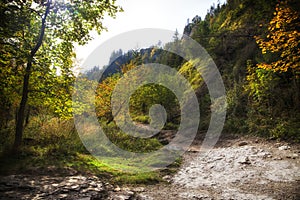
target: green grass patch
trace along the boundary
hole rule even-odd
[[[149,116],[144,115],[141,115],[133,117],[133,121],[138,122],[145,124],[149,124],[151,120]]]
[[[172,172],[171,167],[169,171],[163,170],[154,170],[158,165],[168,164],[168,157],[159,159],[154,156],[145,158],[125,157],[115,155],[113,152],[108,152],[106,157],[103,156],[98,159],[94,157],[86,150],[74,128],[73,121],[63,121],[56,118],[47,117],[43,118],[35,117],[31,121],[26,128],[25,132],[23,145],[19,153],[15,154],[7,153],[10,151],[2,151],[0,158],[0,174],[4,175],[15,174],[29,174],[36,175],[41,174],[50,175],[53,173],[64,176],[69,174],[72,170],[79,174],[92,174],[108,180],[111,182],[121,184],[151,184],[159,182],[164,174]],[[131,151],[154,152],[163,146],[155,139],[134,139],[119,131],[114,124],[103,126],[105,132],[115,144],[121,148]],[[104,144],[103,148],[98,147],[104,151],[109,151]],[[11,131],[8,135],[14,135]],[[7,143],[6,145],[11,146]]]
[[[76,170],[78,174],[92,174],[105,179],[109,179],[110,182],[120,184],[151,184],[161,182],[161,171],[136,172],[141,169],[139,169],[133,165],[128,160],[127,162],[121,158],[108,158],[101,160],[99,160],[89,154],[77,153],[72,155],[56,156],[47,156],[37,153],[33,154],[31,149],[30,152],[25,152],[18,155],[3,155],[0,159],[1,163],[0,170],[0,174],[4,175],[28,173],[34,175],[43,174],[50,175],[53,173],[64,176],[64,175],[69,173],[64,169],[69,169]],[[38,153],[42,150],[38,149]],[[49,173],[49,166],[51,170]]]

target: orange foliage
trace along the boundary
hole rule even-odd
[[[96,109],[96,113],[99,118],[104,118],[108,119],[112,118],[111,109],[111,96],[114,89],[120,77],[121,76],[115,75],[107,78],[99,84],[96,91],[95,102]]]
[[[257,43],[261,49],[263,54],[270,52],[275,53],[279,53],[280,57],[278,60],[271,63],[261,63],[257,65],[260,68],[277,72],[286,72],[290,70],[294,72],[300,72],[300,28],[299,30],[300,24],[299,13],[292,9],[286,0],[277,5],[276,8],[273,19],[270,22],[268,29],[269,32],[266,39],[262,39],[261,37],[255,37]]]

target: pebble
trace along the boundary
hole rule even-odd
[[[0,193],[0,199],[19,199],[22,195],[23,199],[77,199],[81,200],[118,199],[122,200],[133,199],[137,199],[141,200],[145,199],[140,196],[137,193],[145,191],[145,188],[141,187],[138,187],[134,189],[127,188],[121,189],[118,185],[114,186],[108,183],[104,183],[97,177],[71,176],[62,177],[48,176],[13,175],[15,176],[4,176],[0,177],[0,191],[3,193]],[[31,191],[30,193],[27,191]]]
[[[238,146],[243,146],[248,145],[248,142],[244,141],[240,142],[239,141]]]
[[[118,187],[114,188],[114,191],[117,192],[121,191],[121,188],[117,186]]]
[[[68,195],[66,194],[60,194],[59,193],[58,198],[61,199],[67,198]]]
[[[295,153],[293,154],[286,155],[286,158],[295,159],[299,157],[299,155]]]
[[[251,164],[251,163],[248,157],[247,156],[245,157],[239,157],[237,161],[238,163],[243,164]]]
[[[132,190],[135,192],[144,192],[145,190],[145,188],[143,187],[137,187]]]
[[[79,199],[77,200],[90,200],[92,198],[88,197],[84,197]]]
[[[284,145],[277,148],[282,151],[282,150],[286,150],[290,149],[290,146]]]

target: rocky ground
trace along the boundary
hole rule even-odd
[[[95,176],[81,175],[70,169],[66,169],[66,175],[62,177],[54,173],[41,175],[30,173],[30,175],[13,175],[0,177],[0,199],[79,199],[83,200],[94,199],[141,199],[167,200],[178,199],[296,199],[300,199],[300,170],[299,145],[290,145],[286,143],[271,141],[247,137],[249,138],[236,139],[232,138],[221,141],[218,145],[207,154],[203,155],[199,153],[199,145],[192,146],[189,152],[184,155],[184,163],[180,170],[174,176],[164,176],[166,182],[155,185],[125,186],[120,187],[106,182]]]

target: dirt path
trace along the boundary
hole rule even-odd
[[[161,183],[156,185],[144,186],[126,186],[122,187],[114,186],[104,182],[97,177],[76,175],[71,173],[64,177],[55,176],[19,175],[0,177],[0,199],[79,199],[83,200],[94,199],[137,199],[141,200],[146,199],[162,200],[183,199],[282,199],[300,199],[300,170],[299,145],[288,145],[284,143],[268,142],[260,139],[250,138],[244,138],[242,139],[228,139],[221,142],[205,156],[198,153],[199,146],[195,145],[191,147],[191,151],[187,152],[184,156],[184,162],[179,172],[172,176],[167,176],[163,178],[169,183]]]
[[[242,139],[235,139],[227,140],[222,144],[212,150],[205,156],[199,154],[197,146],[192,147],[193,151],[186,153],[184,157],[185,161],[183,166],[177,174],[169,180],[171,184],[154,186],[144,193],[144,194],[155,199],[238,199],[300,199],[300,169],[299,148],[296,146],[291,147],[284,143],[268,142],[253,138],[246,138]]]

